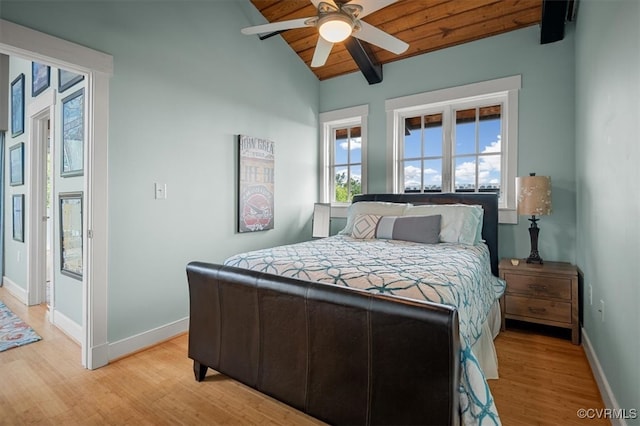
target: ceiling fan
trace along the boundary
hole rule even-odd
[[[336,2],[332,0],[310,0],[317,10],[317,16],[290,20],[243,28],[241,32],[246,35],[257,34],[262,34],[270,32],[280,32],[291,29],[307,27],[318,27],[319,36],[311,63],[311,67],[319,67],[325,64],[334,44],[345,40],[350,36],[369,43],[396,54],[400,54],[406,51],[410,45],[401,40],[361,20],[368,15],[393,3],[398,0],[354,0],[344,3]]]

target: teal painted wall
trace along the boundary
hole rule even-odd
[[[3,1],[0,10],[1,18],[114,55],[114,70],[110,90],[109,163],[109,223],[108,338],[111,343],[189,316],[185,266],[191,259],[218,262],[237,252],[310,239],[313,204],[318,198],[317,157],[319,82],[280,37],[264,41],[240,34],[240,28],[265,21],[248,1],[183,2]],[[236,138],[237,133],[275,140],[275,230],[250,234],[236,234]],[[167,184],[167,200],[154,200],[154,182]]]
[[[324,81],[320,84],[320,108],[322,112],[362,104],[369,104],[368,188],[370,192],[386,191],[386,118],[384,103],[387,99],[520,74],[523,78],[519,100],[519,126],[518,169],[521,176],[531,172],[552,177],[553,215],[541,217],[539,249],[543,259],[575,262],[575,234],[574,87],[574,51],[573,28],[569,26],[565,40],[551,44],[539,45],[539,27],[535,26],[506,34],[384,65],[384,80],[380,84],[369,86],[360,72]],[[500,255],[506,257],[527,257],[530,251],[528,228],[529,222],[521,218],[518,225],[501,225],[499,232]]]
[[[640,286],[639,272],[640,248],[640,192],[638,184],[640,180],[640,1],[581,1],[576,31],[576,97],[577,241],[577,262],[585,276],[584,319],[584,330],[592,345],[620,408],[640,409]],[[600,299],[605,300],[605,318],[603,322],[598,311]],[[589,285],[593,288],[593,306],[589,302]],[[636,425],[640,424],[640,418],[627,422]]]

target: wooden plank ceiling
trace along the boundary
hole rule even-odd
[[[382,64],[418,55],[541,23],[542,0],[400,0],[395,3],[370,15],[366,16],[363,20],[410,44],[405,54],[397,55],[374,46],[370,46],[371,53],[378,63]],[[316,16],[316,10],[309,0],[250,0],[269,22],[274,22]],[[342,43],[336,43],[324,67],[310,68],[319,79],[323,80],[360,70]],[[306,64],[310,66],[318,36],[317,29],[310,27],[288,30],[281,34],[284,39]]]

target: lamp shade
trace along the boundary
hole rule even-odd
[[[551,178],[547,176],[535,176],[533,173],[531,176],[517,177],[516,181],[517,195],[517,213],[520,215],[530,215],[534,216],[547,215],[551,214],[552,209],[551,188]]]

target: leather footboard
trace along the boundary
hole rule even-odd
[[[192,262],[187,267],[190,296],[189,358],[193,359],[197,379],[202,380],[209,367],[327,423],[356,425],[383,424],[459,424],[459,338],[457,310],[445,306],[379,295],[332,285],[322,284],[220,265]]]

